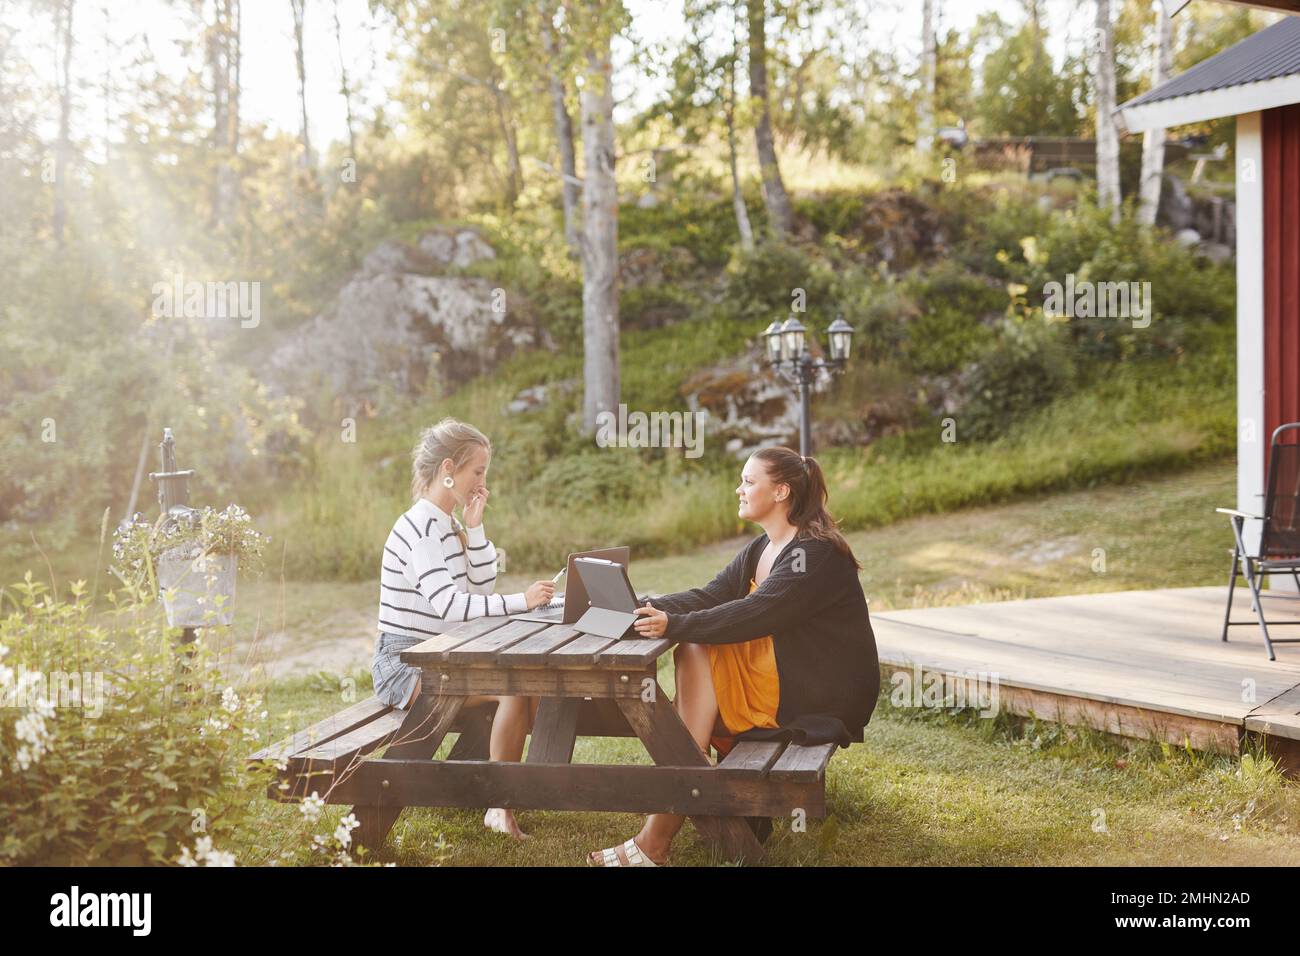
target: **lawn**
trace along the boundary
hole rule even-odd
[[[828,817],[799,832],[781,820],[771,841],[769,863],[780,865],[859,865],[1300,864],[1300,788],[1283,780],[1266,759],[1209,756],[1004,716],[992,721],[956,714],[896,709],[883,697],[863,741],[833,759],[828,774]],[[1226,563],[1227,529],[1212,508],[1234,499],[1232,463],[1217,462],[1165,477],[908,520],[849,535],[863,564],[863,585],[875,609],[1133,588],[1219,583]],[[282,652],[298,655],[299,670],[312,669],[314,647],[340,641],[354,650],[350,661],[313,675],[283,678],[267,686],[266,701],[276,735],[296,730],[369,692],[369,673],[359,664],[368,648],[373,585],[289,584],[248,587],[241,597],[240,626],[290,620],[293,626],[272,630]],[[628,814],[520,812],[521,823],[535,838],[521,845],[482,829],[480,811],[406,810],[376,860],[404,865],[582,865],[584,850],[612,844],[635,832],[639,818]],[[248,863],[309,863],[299,810],[254,796],[256,814],[241,855]],[[666,591],[705,581],[735,552],[739,538],[677,556],[634,563],[633,578],[642,590]],[[578,742],[575,762],[649,762],[637,742],[585,737]],[[673,852],[677,864],[719,863],[687,827]],[[673,693],[671,666],[661,661],[661,684]],[[533,575],[511,573],[502,584],[516,588]],[[1095,570],[1097,548],[1105,550],[1105,571]],[[331,826],[344,809],[326,809]]]

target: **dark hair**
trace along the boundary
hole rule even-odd
[[[835,520],[826,509],[828,491],[823,473],[815,458],[801,456],[788,447],[777,446],[757,450],[752,457],[763,462],[772,481],[786,484],[790,488],[789,521],[798,528],[798,533],[829,542],[851,559],[858,570],[862,567],[854,555],[849,544],[839,529]]]

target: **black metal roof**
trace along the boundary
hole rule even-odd
[[[1147,92],[1121,105],[1122,109],[1210,91],[1234,87],[1300,73],[1300,16],[1287,16],[1275,24],[1247,38]]]

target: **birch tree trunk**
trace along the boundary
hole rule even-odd
[[[619,354],[617,230],[618,224],[611,61],[609,36],[601,35],[587,53],[587,69],[581,97],[584,156],[582,254],[583,276],[584,383],[583,420],[585,433],[594,434],[599,413],[605,411],[616,412],[620,393]]]
[[[937,57],[937,45],[934,21],[934,0],[924,0],[922,14],[922,89],[918,104],[917,133],[916,147],[922,153],[931,153],[935,132],[935,112]]]
[[[553,123],[561,161],[562,197],[565,242],[570,255],[579,254],[579,208],[581,193],[577,173],[572,120],[567,108],[566,92],[559,61],[559,45],[555,35],[553,20],[554,11],[550,3],[542,3],[542,38],[544,51],[547,57],[548,87],[552,105]]]
[[[240,118],[242,12],[240,0],[219,0],[215,5],[215,22],[212,28],[209,56],[214,95],[214,122],[212,145],[219,154],[216,167],[212,217],[214,226],[221,227],[232,223],[237,215],[239,198],[239,180],[238,161]]]
[[[1113,115],[1116,97],[1112,30],[1109,0],[1096,0],[1096,30],[1097,62],[1095,74],[1096,84],[1096,126],[1098,201],[1100,206],[1111,211],[1112,222],[1118,222],[1120,209],[1119,142]]]
[[[793,213],[790,201],[782,180],[774,144],[767,87],[766,56],[766,0],[747,0],[750,96],[754,106],[756,147],[762,176],[764,202],[773,236],[783,238],[793,231]]]
[[[738,171],[738,155],[735,116],[736,93],[735,82],[735,73],[739,58],[739,46],[733,22],[733,44],[732,59],[727,65],[727,97],[725,105],[725,115],[729,164],[732,183],[732,193],[733,205],[741,247],[745,251],[752,251],[755,246],[753,231],[740,183]]]
[[[340,73],[340,90],[345,106],[345,116],[349,146],[349,155],[354,161],[357,157],[354,117],[352,103],[352,93],[341,39],[342,33],[338,9],[338,0],[333,0],[333,17]]]
[[[304,168],[310,168],[312,164],[311,148],[309,135],[308,118],[305,90],[306,79],[305,66],[304,25],[306,0],[290,0],[294,21],[294,29],[296,64],[298,78],[301,115],[301,132],[300,137],[303,150],[300,159],[300,165]]]
[[[494,74],[491,80],[491,89],[494,99],[499,129],[506,149],[507,163],[507,197],[507,207],[514,209],[523,190],[522,166],[518,148],[517,130],[513,115],[512,109],[499,77]]]
[[[1159,207],[1163,173],[1166,133],[1165,129],[1150,129],[1144,133],[1139,192],[1138,220],[1147,225],[1155,225]],[[1166,81],[1172,71],[1172,25],[1164,0],[1154,0],[1156,36],[1156,48],[1152,76],[1152,88]]]
[[[55,164],[53,188],[52,231],[56,245],[61,249],[64,244],[64,232],[66,221],[66,177],[71,153],[70,130],[70,120],[72,108],[71,63],[74,45],[73,26],[74,0],[64,0],[56,10],[56,28],[58,48],[61,52],[60,75],[58,79],[59,111],[59,130],[55,153]]]

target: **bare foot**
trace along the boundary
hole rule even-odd
[[[633,841],[637,847],[645,856],[658,866],[667,866],[667,853],[651,853],[643,846],[641,841],[634,837]],[[589,865],[598,866],[605,866],[604,861],[603,850],[589,851],[588,860]]]
[[[489,808],[486,812],[484,818],[484,826],[496,832],[504,833],[519,841],[530,839],[531,835],[522,831],[517,822],[511,810],[507,808]]]

